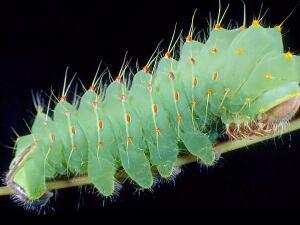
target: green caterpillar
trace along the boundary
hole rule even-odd
[[[241,27],[232,29],[222,28],[222,19],[219,15],[216,23],[211,27],[209,36],[205,43],[194,39],[193,25],[180,49],[180,56],[177,60],[173,54],[176,41],[170,45],[164,56],[152,56],[147,64],[130,79],[125,77],[128,65],[124,63],[116,79],[105,88],[101,84],[101,76],[95,78],[90,88],[82,95],[78,106],[67,101],[67,95],[70,85],[67,87],[65,78],[63,93],[53,110],[53,116],[49,115],[50,105],[45,113],[43,107],[37,103],[37,113],[30,134],[17,138],[15,156],[6,177],[6,184],[12,188],[21,201],[47,201],[53,194],[46,189],[46,180],[53,179],[59,176],[73,176],[87,174],[98,191],[106,197],[114,194],[117,182],[115,176],[117,171],[124,170],[128,177],[143,189],[150,189],[153,184],[153,174],[157,173],[164,178],[172,176],[175,162],[179,155],[188,153],[194,155],[206,165],[215,164],[216,156],[213,148],[224,128],[231,138],[247,138],[253,135],[264,135],[275,132],[297,112],[300,104],[300,57],[284,51],[283,47],[281,29],[283,23],[274,27],[264,27],[260,24],[261,18],[253,20],[251,26],[247,27],[245,21]],[[285,112],[281,112],[284,106]]]

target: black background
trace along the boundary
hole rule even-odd
[[[209,1],[142,1],[138,2],[118,1],[12,1],[8,4],[0,3],[0,109],[0,173],[2,174],[7,170],[13,151],[4,145],[12,146],[13,126],[22,136],[28,132],[23,119],[31,123],[34,110],[30,91],[44,90],[48,94],[52,86],[57,94],[61,89],[66,66],[70,67],[71,73],[77,72],[82,82],[89,86],[100,60],[109,66],[112,73],[116,75],[126,50],[134,61],[138,58],[141,65],[146,62],[160,40],[164,39],[163,46],[167,47],[176,22],[187,33],[190,26],[191,17],[194,10],[199,9],[194,23],[198,30],[207,27],[206,19],[210,10],[214,19],[216,18],[218,6],[217,0]],[[249,218],[259,215],[263,216],[276,215],[295,215],[300,213],[300,153],[298,149],[300,144],[298,131],[279,139],[260,144],[224,155],[218,164],[211,168],[201,168],[197,163],[185,166],[182,173],[176,180],[176,184],[163,185],[159,188],[154,188],[154,193],[146,192],[138,194],[132,186],[125,184],[118,198],[113,201],[103,200],[83,188],[81,194],[77,188],[59,191],[56,200],[50,204],[56,211],[49,210],[47,215],[63,216],[76,218],[83,215],[114,219],[128,217],[137,218],[143,216],[150,219],[156,216],[194,218],[200,220],[207,216],[213,220],[227,216],[245,215]],[[269,11],[265,18],[265,24],[272,25],[280,23],[295,6],[298,1],[287,0],[279,2],[264,0],[264,10],[269,7]],[[298,9],[284,26],[285,46],[296,53],[300,51],[300,34],[299,30],[300,14]],[[33,216],[36,212],[26,212],[15,204],[7,197],[0,197],[0,217]],[[243,6],[241,1],[231,1],[231,6],[224,21],[225,25],[231,19],[242,24]],[[250,23],[254,15],[258,15],[262,1],[248,1],[248,23]],[[223,8],[230,1],[223,0]]]

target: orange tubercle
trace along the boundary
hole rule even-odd
[[[74,136],[76,133],[76,129],[73,125],[71,128],[71,132]]]
[[[220,30],[222,27],[220,23],[216,23],[215,25],[215,29],[218,30]]]
[[[188,42],[192,41],[192,35],[188,35],[186,38],[187,43]]]
[[[154,104],[153,107],[153,112],[156,113],[158,112],[158,108],[157,104]]]
[[[125,94],[121,94],[120,99],[123,103],[126,99],[126,98]]]
[[[60,99],[60,101],[66,101],[66,96],[64,95],[62,95]]]
[[[194,88],[195,87],[197,87],[198,83],[198,81],[195,77],[193,81]]]
[[[165,58],[170,58],[171,56],[171,52],[167,51],[165,54]]]
[[[130,123],[131,122],[131,118],[130,114],[127,114],[126,117],[127,123]]]
[[[133,139],[132,136],[128,136],[127,139],[128,142],[132,142]]]
[[[144,71],[142,72],[148,73],[150,68],[149,67],[148,65],[145,65],[142,70]]]
[[[190,58],[189,60],[191,64],[195,64],[195,59],[191,57]]]
[[[120,83],[121,81],[121,76],[119,74],[115,79],[116,82]]]
[[[91,85],[88,90],[91,91],[95,91],[95,86]]]
[[[182,116],[181,114],[178,114],[178,119],[177,117],[178,121],[181,121],[183,117]]]
[[[103,127],[103,121],[101,120],[99,120],[98,126],[101,130]]]
[[[214,72],[213,76],[212,80],[213,78],[213,82],[214,81],[218,80],[218,72]]]
[[[53,134],[52,132],[51,137],[52,142],[54,142],[56,139],[56,137],[54,133]]]
[[[179,101],[180,97],[179,92],[177,90],[175,93],[175,100],[178,101]]]
[[[43,123],[46,127],[48,124],[48,120],[46,118],[43,122]]]
[[[149,92],[152,92],[153,88],[152,84],[150,83],[149,82],[147,89],[148,87]]]
[[[93,101],[92,104],[93,108],[97,108],[98,104],[98,102],[97,101]]]
[[[173,72],[171,70],[168,75],[170,80],[174,80],[175,76]]]

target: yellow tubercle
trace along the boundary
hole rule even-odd
[[[218,72],[214,72],[212,78],[213,82],[214,81],[218,80]]]
[[[194,98],[192,101],[192,105],[194,106],[198,103],[197,102]]]
[[[211,49],[211,51],[213,54],[217,53],[218,49],[215,47]]]
[[[277,31],[281,32],[282,31],[282,27],[279,25],[278,25],[274,27]]]
[[[293,55],[290,51],[286,52],[284,55],[285,59],[290,60],[292,59]]]
[[[289,95],[292,97],[295,97],[300,96],[300,92],[293,92]]]
[[[238,48],[237,51],[237,55],[239,56],[243,56],[244,54],[244,50],[242,48]]]
[[[228,87],[224,89],[225,94],[226,93],[230,92],[230,87],[229,89]]]
[[[255,20],[257,19],[253,20],[252,25],[253,26],[258,28],[259,26],[260,28],[260,24],[259,20]]]
[[[265,113],[266,112],[265,108],[261,107],[259,110],[259,113]]]
[[[251,103],[251,99],[250,98],[246,98],[245,100],[245,104],[250,104]]]
[[[215,23],[215,28],[216,30],[220,30],[222,28],[221,24],[217,23],[216,25]]]
[[[210,96],[212,93],[212,89],[210,87],[207,91],[208,96]]]
[[[266,72],[268,73],[265,73],[265,79],[270,80],[272,78],[272,74],[270,72]]]

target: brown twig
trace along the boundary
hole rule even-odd
[[[263,141],[271,139],[296,130],[300,129],[300,117],[290,122],[290,124],[286,127],[279,133],[262,137],[256,136],[250,139],[246,139],[233,141],[229,141],[222,143],[217,144],[214,149],[217,152],[222,154],[228,152],[243,148]],[[92,184],[88,176],[82,176],[80,177],[74,177],[67,180],[59,180],[51,181],[47,182],[47,186],[49,190],[54,190],[73,187],[87,185]],[[180,166],[197,161],[197,158],[190,155],[188,155],[177,159],[176,166]],[[0,188],[0,196],[9,195],[13,194],[13,190],[8,187],[4,186]],[[117,179],[120,179],[125,175],[122,173],[117,173]]]

